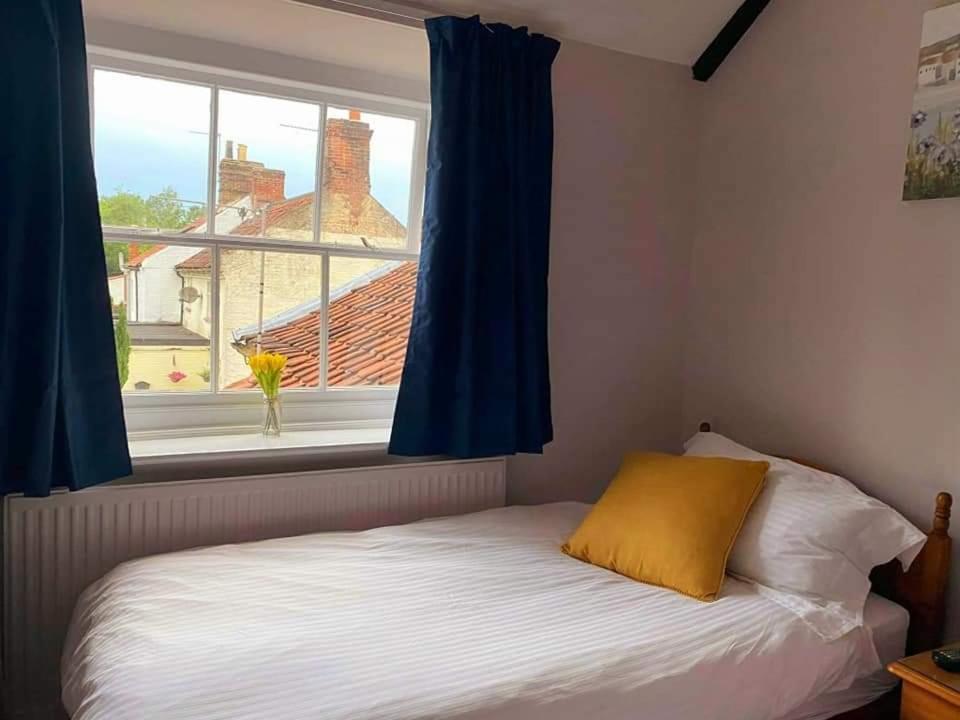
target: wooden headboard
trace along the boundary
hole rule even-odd
[[[952,540],[949,534],[952,501],[952,496],[946,492],[940,492],[936,497],[932,527],[927,534],[927,542],[907,572],[903,573],[898,559],[874,569],[871,575],[873,591],[899,604],[910,612],[910,623],[907,642],[907,653],[912,654],[939,647],[943,642],[946,606],[946,592],[951,560]],[[828,472],[826,468],[795,458],[787,458],[803,465]],[[700,425],[700,432],[711,432],[711,425],[705,422]]]

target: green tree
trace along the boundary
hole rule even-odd
[[[122,303],[118,307],[118,316],[114,325],[114,334],[117,366],[121,388],[125,385],[129,378],[129,365],[131,350],[131,343],[127,323],[126,305]]]
[[[110,225],[151,229],[179,230],[204,214],[204,207],[200,205],[185,204],[179,197],[174,188],[167,186],[158,193],[145,198],[137,194],[119,188],[111,195],[100,197],[100,206],[101,220],[104,225]]]
[[[156,227],[181,229],[199,216],[203,214],[203,207],[196,205],[184,205],[179,199],[176,192],[170,186],[158,193],[145,199],[144,204],[148,225],[155,225]]]
[[[133,227],[145,227],[147,223],[145,200],[140,196],[118,188],[114,195],[100,197],[100,207],[101,221],[103,225],[111,225]]]
[[[158,193],[145,198],[137,194],[119,188],[111,195],[102,196],[99,201],[101,221],[104,226],[116,226],[149,229],[180,230],[204,214],[205,208],[199,205],[186,205],[180,200],[176,191],[168,186]],[[127,243],[108,242],[104,243],[108,275],[120,273],[119,254],[128,255]],[[141,250],[149,249],[150,244],[141,244]]]

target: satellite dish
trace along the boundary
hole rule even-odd
[[[189,304],[194,302],[200,298],[200,293],[198,289],[192,286],[184,286],[179,293],[179,297],[182,302]]]

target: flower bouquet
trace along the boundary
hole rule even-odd
[[[279,394],[280,385],[284,369],[287,362],[287,357],[279,353],[261,352],[248,357],[247,362],[263,394],[265,409],[265,416],[263,428],[263,435],[279,435],[281,430],[281,408]]]

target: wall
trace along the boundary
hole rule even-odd
[[[183,287],[183,281],[174,267],[198,252],[197,248],[169,246],[144,259],[139,267],[127,272],[128,296],[131,300],[128,310],[128,318],[130,322],[156,323],[160,322],[179,324],[181,320],[181,308],[180,293]]]
[[[693,230],[696,134],[700,123],[702,88],[691,80],[688,68],[565,41],[554,68],[555,147],[550,289],[550,340],[555,438],[542,457],[521,455],[508,464],[509,501],[527,503],[567,498],[594,499],[606,487],[625,451],[637,448],[675,450],[680,432],[681,356],[690,246]]]
[[[937,490],[959,491],[957,437],[960,409],[956,377],[960,369],[960,243],[957,238],[960,200],[900,202],[902,177],[923,10],[930,4],[916,0],[792,0],[772,3],[705,90],[697,232],[691,283],[691,319],[685,371],[684,430],[691,433],[700,419],[712,419],[718,430],[759,448],[808,458],[841,470],[869,492],[897,506],[924,529],[929,525]],[[960,629],[960,563],[955,563],[951,623],[955,635]]]
[[[184,290],[191,288],[197,291],[197,298],[191,302],[184,303],[182,324],[186,329],[203,337],[209,339],[211,332],[212,297],[209,270],[180,270]]]
[[[131,348],[129,363],[129,379],[124,386],[125,392],[136,392],[135,384],[142,381],[149,382],[151,391],[159,392],[178,391],[178,392],[203,391],[209,387],[209,381],[204,379],[204,374],[209,378],[210,362],[209,349],[205,347],[149,346],[136,346]],[[176,383],[169,378],[169,374],[177,370],[187,376]]]
[[[121,274],[108,277],[108,287],[111,300],[111,304],[115,306],[125,302],[125,277]]]
[[[306,256],[280,252],[264,253],[256,251],[231,249],[221,253],[220,317],[221,337],[219,352],[221,386],[228,386],[250,376],[250,371],[243,356],[230,345],[234,331],[248,327],[255,335],[259,317],[261,264],[264,278],[263,317],[265,322],[306,302],[314,301],[321,296],[322,257],[315,255]]]

